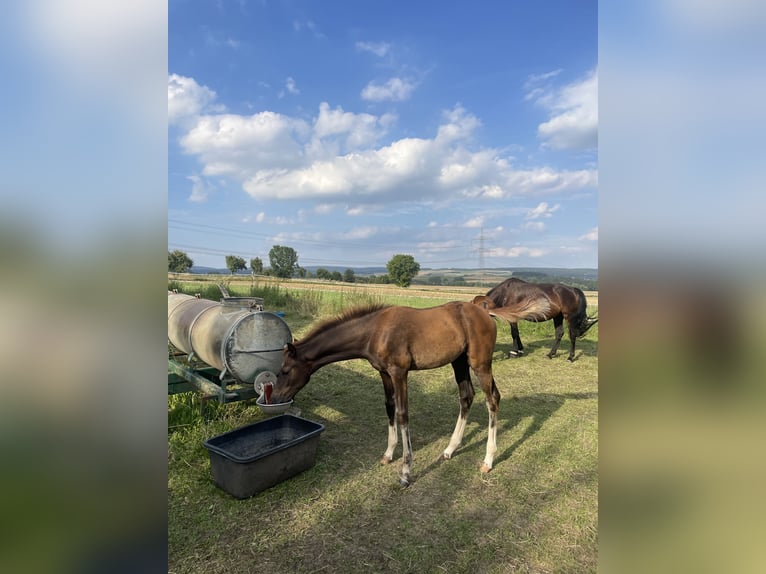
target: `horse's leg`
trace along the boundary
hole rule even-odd
[[[485,458],[481,467],[481,473],[487,473],[492,469],[494,457],[497,450],[497,443],[496,439],[497,431],[497,416],[499,409],[500,394],[493,377],[490,363],[490,365],[481,367],[475,370],[486,398],[486,403],[489,417],[488,430],[488,437]]]
[[[562,339],[564,331],[563,325],[564,319],[563,314],[560,313],[553,318],[555,329],[555,340],[553,346],[551,350],[547,356],[552,359],[557,353],[558,348]]]
[[[468,413],[472,404],[475,392],[471,381],[467,355],[463,354],[454,361],[452,363],[456,381],[459,389],[460,403],[460,411],[455,428],[449,443],[442,455],[444,459],[450,459],[455,450],[458,448],[462,441],[466,425]]]
[[[509,322],[510,326],[513,343],[511,352],[510,352],[509,356],[518,356],[523,354],[523,345],[520,339],[518,323],[514,322]]]
[[[384,372],[380,372],[383,383],[385,398],[385,404],[389,422],[388,429],[388,439],[387,448],[381,460],[381,464],[389,464],[393,459],[393,454],[398,442],[398,437],[396,419],[395,415],[396,411],[394,399],[394,385],[389,375]]]
[[[402,486],[409,486],[411,478],[412,451],[408,421],[407,371],[401,371],[397,370],[390,374],[393,382],[396,418],[401,434],[403,446],[402,466],[400,473],[399,481]]]
[[[568,358],[568,361],[574,362],[575,347],[575,343],[577,336],[577,328],[570,322],[568,317],[567,321],[570,341],[570,350]]]

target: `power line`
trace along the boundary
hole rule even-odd
[[[485,248],[485,238],[483,224],[480,229],[480,233],[478,238],[479,245],[478,249],[472,250],[478,252],[478,267],[480,271],[481,283],[485,283],[485,253],[489,251],[489,249]]]

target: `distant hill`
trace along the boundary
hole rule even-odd
[[[231,275],[230,271],[226,268],[216,268],[201,266],[193,266],[188,273],[199,274],[214,274]],[[380,267],[359,267],[353,268],[355,275],[378,275],[387,273],[386,266]],[[303,268],[315,275],[318,268],[323,268],[331,272],[336,271],[342,273],[349,267],[345,266],[337,266],[328,265],[324,266],[307,266]],[[236,275],[250,275],[251,271],[248,269],[236,273]]]
[[[487,284],[497,283],[509,277],[516,277],[532,282],[560,282],[590,286],[598,282],[598,269],[592,268],[562,268],[509,267],[505,268],[476,269],[468,268],[423,268],[412,283],[419,284],[439,283],[444,284],[476,283]],[[360,277],[387,274],[386,266],[372,266],[370,267],[352,267],[355,275]],[[193,266],[189,272],[195,274],[218,274],[228,276],[232,275],[227,268],[216,268],[201,266]],[[318,268],[323,268],[331,272],[337,271],[343,274],[348,266],[307,266],[306,270],[315,275]],[[247,269],[237,273],[238,276],[249,276],[251,272]]]
[[[459,268],[425,269],[421,270],[417,277],[413,279],[413,284],[439,285],[470,285],[493,286],[512,276],[532,283],[562,283],[586,290],[598,290],[598,270],[591,268],[539,268],[523,267],[516,268],[469,269]]]
[[[478,269],[455,268],[421,269],[419,276],[438,275],[448,276],[463,275],[474,277],[484,276],[488,278],[508,278],[512,276],[532,281],[536,278],[546,277],[570,278],[574,280],[589,280],[596,281],[598,277],[598,269],[592,268],[563,268],[510,267],[506,268],[491,268],[482,270]]]

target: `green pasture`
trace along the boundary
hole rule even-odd
[[[499,324],[493,368],[501,398],[498,433],[498,450],[493,471],[485,476],[478,471],[486,447],[487,415],[481,391],[475,397],[463,443],[450,461],[438,461],[456,422],[459,404],[451,367],[410,373],[409,398],[414,483],[405,490],[397,482],[401,444],[391,465],[378,464],[386,445],[387,423],[380,377],[365,360],[344,361],[320,369],[295,399],[302,416],[325,425],[314,467],[248,500],[236,500],[212,484],[208,454],[202,443],[212,436],[266,418],[254,403],[208,405],[202,415],[199,398],[192,393],[168,397],[168,543],[170,572],[228,573],[235,572],[305,573],[436,572],[458,573],[553,572],[595,572],[597,563],[598,423],[598,324],[577,342],[577,361],[567,362],[568,337],[553,360],[545,357],[553,341],[553,323],[520,324],[526,355],[519,359],[507,359],[511,341],[507,323]],[[251,285],[229,287],[230,294],[262,296],[268,309],[285,311],[288,324],[298,339],[318,320],[351,305],[378,302],[424,307],[441,304],[437,297],[412,297],[405,288],[394,294],[352,290],[330,291]],[[202,285],[170,284],[183,292],[200,292]],[[217,300],[221,295],[215,285],[204,295]],[[462,291],[454,299],[471,299]]]

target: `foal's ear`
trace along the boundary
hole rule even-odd
[[[292,358],[295,358],[297,351],[296,347],[291,343],[286,343],[283,349],[284,354]]]
[[[488,297],[484,296],[477,296],[473,299],[472,303],[486,310],[489,310],[491,301]],[[494,307],[494,305],[491,306]]]

